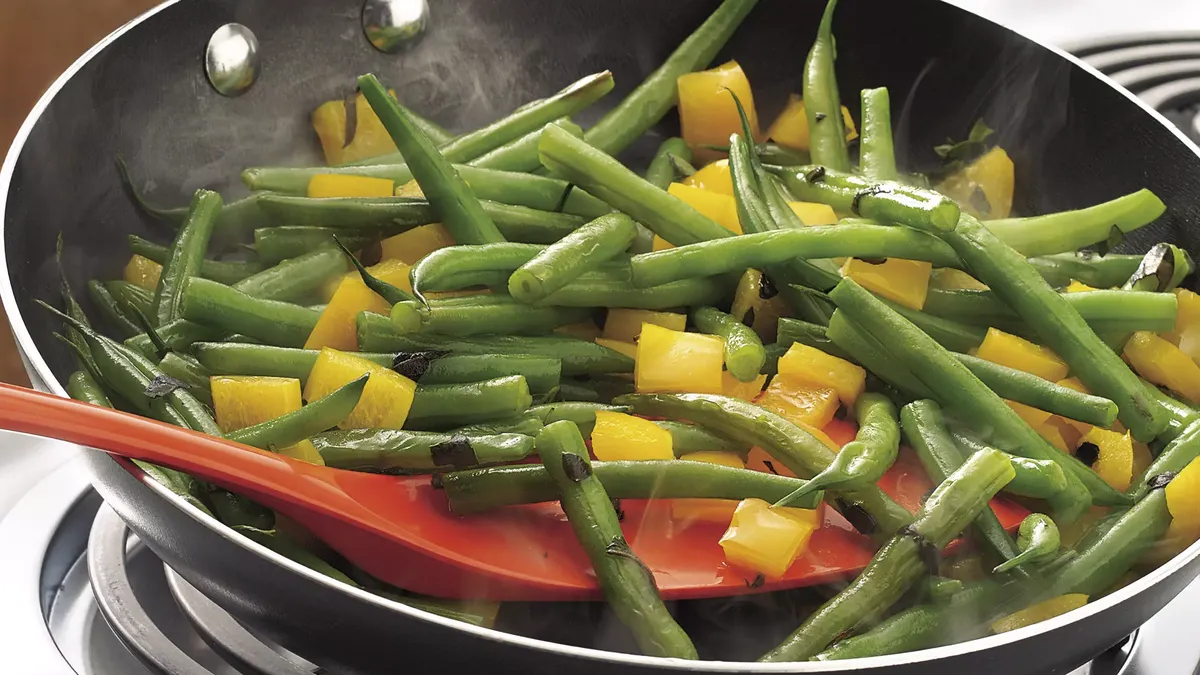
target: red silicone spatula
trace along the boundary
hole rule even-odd
[[[297,521],[368,574],[405,589],[434,596],[512,600],[598,599],[600,595],[590,565],[556,503],[513,507],[463,519],[449,514],[444,497],[431,487],[429,477],[394,477],[321,467],[133,415],[0,384],[0,428],[67,441],[121,456],[176,468],[246,496]],[[726,565],[718,540],[725,527],[715,523],[682,524],[672,521],[667,502],[626,502],[623,528],[635,552],[651,567],[664,598],[698,598],[746,593],[755,574]],[[814,534],[806,554],[781,578],[766,581],[757,591],[817,584],[858,571],[870,560],[873,548],[831,511],[824,526]],[[917,464],[902,460],[880,484],[904,506],[914,509],[930,485]],[[1014,528],[1026,514],[1021,508],[999,500],[995,509],[1005,527]],[[827,429],[840,442],[852,428]]]

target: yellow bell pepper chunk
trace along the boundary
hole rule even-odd
[[[416,180],[411,180],[401,185],[396,187],[393,195],[399,197],[418,198],[423,198],[425,195],[419,184]]]
[[[564,335],[568,335],[582,340],[591,341],[601,336],[601,329],[592,321],[588,321],[581,323],[568,325],[557,328],[553,332]]]
[[[1053,618],[1084,606],[1090,597],[1083,594],[1066,594],[1036,604],[994,621],[991,626],[994,633],[1003,633],[1035,624]]]
[[[1193,459],[1184,469],[1177,474],[1165,488],[1168,507],[1173,519],[1173,524],[1178,523],[1178,528],[1185,528],[1190,531],[1200,528],[1200,459]]]
[[[742,133],[741,121],[731,91],[736,95],[746,112],[753,135],[757,138],[759,134],[758,120],[751,86],[739,64],[732,60],[712,69],[684,74],[677,78],[678,107],[682,136],[700,162],[717,157],[722,154],[702,146],[709,145],[727,146],[732,133]]]
[[[820,429],[830,423],[839,408],[839,401],[837,391],[831,387],[817,387],[797,383],[782,377],[773,380],[757,403],[761,407],[777,414],[794,423],[800,423]]]
[[[947,290],[989,290],[989,288],[970,275],[960,270],[949,268],[940,268],[933,270],[931,275],[930,284],[935,288]]]
[[[352,272],[343,277],[306,341],[304,349],[318,349],[329,347],[344,351],[357,351],[357,337],[356,320],[359,313],[365,311],[386,315],[391,308],[384,299],[366,286],[357,272]],[[398,260],[388,260],[367,269],[373,276],[397,287],[411,292],[409,281],[410,266]]]
[[[1131,436],[1128,432],[1120,433],[1095,427],[1082,438],[1080,448],[1085,444],[1093,444],[1098,450],[1097,459],[1092,465],[1093,470],[1107,483],[1119,492],[1128,489],[1132,480],[1134,455]]]
[[[671,504],[672,519],[686,523],[693,522],[710,522],[729,523],[738,505],[738,501],[719,499],[674,499]],[[683,455],[679,459],[683,461],[693,461],[709,463],[738,468],[745,468],[745,463],[736,453],[708,451],[701,451]]]
[[[684,331],[687,319],[686,314],[667,312],[661,312],[646,310],[614,308],[607,312],[603,330],[602,337],[606,339],[632,343],[637,341],[644,325],[648,323],[670,329],[674,331]]]
[[[671,330],[651,323],[644,323],[638,342],[634,373],[636,390],[640,392],[664,392],[721,394],[724,345],[723,340],[712,336]]]
[[[751,401],[761,393],[768,377],[764,374],[760,375],[752,381],[748,382],[743,382],[734,377],[727,371],[722,372],[723,395],[747,401]]]
[[[394,180],[373,177],[337,174],[317,174],[311,178],[307,188],[307,197],[314,198],[364,197],[392,197],[394,186]]]
[[[932,264],[927,262],[890,258],[881,263],[870,262],[855,258],[849,258],[844,264],[841,271],[842,275],[852,279],[867,289],[887,299],[907,307],[918,310],[923,308],[927,296],[932,268]]]
[[[1014,187],[1014,165],[1007,153],[999,146],[994,148],[957,173],[947,178],[937,189],[958,202],[965,212],[984,220],[1008,218],[1011,212]]]
[[[607,411],[597,411],[595,425],[591,438],[591,446],[596,459],[601,461],[662,460],[674,459],[672,439],[670,432],[648,420],[627,414]]]
[[[1071,447],[1066,438],[1061,427],[1055,423],[1053,416],[1039,427],[1035,427],[1035,431],[1056,448],[1065,453],[1069,453]]]
[[[1049,421],[1051,417],[1051,413],[1014,401],[1005,400],[1005,403],[1019,415],[1031,428],[1038,429]]]
[[[351,413],[338,427],[345,429],[368,428],[381,428],[402,429],[414,397],[416,383],[389,369],[354,355],[323,347],[308,376],[304,391],[305,398],[310,402],[324,397],[365,374],[370,376],[357,405]]]
[[[1200,365],[1176,346],[1152,333],[1140,331],[1133,334],[1125,346],[1123,353],[1135,370],[1143,377],[1153,383],[1167,387],[1194,403],[1200,403]]]
[[[1154,457],[1150,450],[1149,446],[1145,443],[1134,440],[1132,444],[1133,459],[1131,472],[1133,476],[1141,476],[1153,461]]]
[[[434,223],[414,228],[405,232],[381,240],[381,260],[399,260],[409,265],[414,264],[433,251],[455,245],[455,241],[449,233],[441,223]]]
[[[701,213],[735,234],[742,234],[743,231],[739,220],[735,199],[731,196],[709,191],[698,187],[693,187],[679,183],[671,183],[668,189],[668,193],[687,203]]]
[[[831,388],[836,391],[841,402],[848,406],[852,406],[859,395],[864,391],[866,372],[862,367],[800,343],[793,343],[778,364],[778,378],[798,384],[805,384],[819,388]]]
[[[1094,291],[1098,289],[1082,283],[1076,280],[1072,279],[1066,290],[1069,293]]]
[[[767,502],[757,499],[744,499],[736,507],[728,529],[719,540],[729,563],[773,578],[782,576],[796,559],[803,554],[816,527],[804,517],[792,517],[782,509],[772,509]]]
[[[734,191],[728,159],[722,159],[708,164],[692,175],[682,180],[683,185],[733,197]]]
[[[597,337],[593,339],[595,343],[613,350],[632,358],[636,358],[637,352],[637,345],[633,342],[628,342]]]
[[[1162,336],[1173,344],[1195,361],[1200,362],[1200,294],[1184,289],[1176,289],[1174,292],[1178,301],[1178,306],[1176,322],[1173,330]]]
[[[784,109],[769,128],[767,137],[780,145],[793,149],[806,151],[810,149],[810,132],[804,104],[801,98],[795,94],[791,94]],[[858,137],[854,121],[847,107],[842,105],[842,113],[847,142]]]
[[[736,319],[750,326],[760,337],[764,343],[775,342],[777,335],[778,319],[783,316],[788,316],[788,307],[775,288],[770,288],[764,299],[763,275],[758,269],[749,268],[742,274],[736,289],[730,313]]]
[[[150,291],[156,291],[162,271],[162,265],[140,255],[135,254],[130,259],[124,269],[123,277],[125,281]]]
[[[824,225],[834,225],[838,224],[838,218],[832,207],[825,204],[797,201],[789,201],[788,204],[791,209],[807,226]]]
[[[302,405],[300,381],[294,378],[229,376],[215,376],[210,378],[210,383],[216,420],[222,431],[226,433],[272,420],[300,409]],[[323,466],[325,462],[310,441],[306,440],[294,445],[276,450],[280,454]]]
[[[982,344],[978,347],[977,356],[988,361],[1033,374],[1051,381],[1060,381],[1067,377],[1070,367],[1051,350],[1014,335],[1009,334],[994,328],[990,328]]]
[[[328,165],[332,166],[396,152],[396,146],[369,104],[359,92],[354,101],[356,118],[355,133],[349,145],[345,144],[346,118],[346,101],[336,100],[326,102],[314,110],[311,117],[312,125],[318,136]],[[395,91],[389,90],[393,97]]]

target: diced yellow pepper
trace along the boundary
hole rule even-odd
[[[1069,453],[1071,447],[1068,443],[1061,427],[1055,423],[1055,419],[1053,416],[1039,427],[1035,427],[1035,431],[1056,448],[1065,453]]]
[[[394,180],[365,176],[337,174],[317,174],[311,178],[307,188],[307,197],[314,198],[364,197],[389,197],[393,195]]]
[[[1072,279],[1066,290],[1068,293],[1085,292],[1099,290],[1076,280]]]
[[[734,377],[727,370],[722,372],[723,395],[747,401],[751,401],[761,393],[768,377],[764,374],[759,376],[752,381],[748,382],[743,382]]]
[[[932,268],[932,264],[927,262],[890,258],[881,263],[871,262],[851,257],[844,264],[841,271],[842,275],[852,279],[868,290],[903,306],[918,310],[923,308],[927,295]]]
[[[729,527],[719,541],[729,563],[775,578],[782,576],[796,559],[804,552],[816,526],[802,517],[791,517],[781,509],[772,509],[767,502],[757,499],[744,499],[737,505]]]
[[[989,290],[989,288],[965,272],[951,268],[940,268],[933,270],[930,281],[931,287],[947,290]]]
[[[827,425],[834,417],[839,407],[839,401],[837,391],[831,387],[815,387],[780,377],[773,380],[757,402],[759,406],[775,413],[794,423],[801,423],[820,429]]]
[[[557,328],[553,332],[574,337],[587,341],[591,341],[601,336],[601,329],[592,321],[588,321],[581,323],[568,325]]]
[[[294,378],[229,376],[215,376],[210,378],[210,383],[216,420],[222,431],[226,433],[272,420],[300,409],[302,405],[300,381]],[[323,459],[311,442],[305,440],[297,444],[277,450],[280,454],[323,466]]]
[[[797,201],[789,201],[788,204],[791,209],[807,226],[824,225],[836,225],[838,221],[837,216],[832,207],[825,204]]]
[[[671,330],[651,323],[644,323],[639,337],[635,365],[635,384],[637,392],[663,392],[720,394],[722,390],[722,373],[724,357],[724,341],[713,336]]]
[[[382,428],[401,429],[406,421],[414,396],[416,386],[415,382],[389,369],[354,355],[323,347],[308,376],[304,391],[305,398],[310,402],[321,398],[366,374],[370,376],[357,405],[351,413],[338,427],[345,429],[368,428]]]
[[[345,144],[346,118],[346,102],[342,100],[327,101],[313,111],[311,118],[312,124],[318,136],[328,165],[332,166],[396,152],[396,146],[369,104],[359,92],[355,98],[355,132],[350,145]],[[388,90],[394,96],[394,91]]]
[[[728,159],[723,159],[710,163],[682,181],[683,185],[733,197],[734,191]]]
[[[662,460],[674,459],[672,440],[670,432],[648,420],[623,413],[597,410],[595,426],[591,438],[591,447],[596,459],[601,461]]]
[[[701,213],[735,234],[742,234],[742,228],[739,220],[735,199],[731,196],[718,193],[680,183],[671,183],[668,189],[668,193],[685,202]]]
[[[1191,531],[1200,528],[1200,459],[1194,459],[1172,479],[1165,488],[1168,507],[1172,516],[1173,524],[1177,523],[1179,528]]]
[[[990,328],[982,344],[978,348],[977,357],[1011,368],[1027,372],[1051,381],[1059,381],[1067,377],[1070,367],[1051,350],[1014,335],[1009,334],[994,328]]]
[[[1004,402],[1012,409],[1031,427],[1037,430],[1048,422],[1051,416],[1051,413],[1014,401],[1008,400]]]
[[[598,337],[594,339],[595,343],[613,350],[632,358],[636,358],[637,354],[637,344],[618,340],[612,340]]]
[[[841,402],[851,407],[859,395],[864,391],[866,372],[862,367],[803,344],[794,342],[778,363],[778,377],[794,383],[811,385],[820,388],[832,388],[836,391]]]
[[[347,351],[357,350],[357,337],[356,320],[359,312],[366,311],[387,315],[390,308],[385,300],[367,287],[356,271],[344,276],[319,318],[305,344],[304,349],[320,349],[326,347]],[[378,279],[410,292],[409,275],[410,266],[398,260],[388,260],[369,268],[369,272]]]
[[[1011,212],[1014,188],[1014,165],[1007,153],[1001,147],[995,147],[957,173],[947,178],[937,189],[958,202],[965,212],[984,220],[1008,218]]]
[[[425,195],[419,184],[416,180],[411,180],[401,185],[396,187],[393,195],[399,197],[418,198],[423,198]]]
[[[778,319],[783,316],[788,316],[788,307],[776,288],[770,288],[764,299],[763,274],[757,269],[749,268],[741,276],[735,292],[730,314],[735,318],[748,325],[757,333],[764,343],[770,343],[776,341],[778,326]]]
[[[646,323],[652,324],[676,331],[684,331],[687,319],[686,314],[667,312],[661,312],[646,310],[614,308],[607,311],[602,337],[606,339],[627,342],[636,342]]]
[[[1135,440],[1132,444],[1133,451],[1132,472],[1132,476],[1141,476],[1153,461],[1154,457],[1150,450],[1149,446],[1145,443]]]
[[[697,160],[704,161],[718,157],[721,153],[707,149],[705,145],[728,146],[730,134],[743,132],[741,122],[731,91],[735,94],[745,110],[755,139],[759,136],[758,120],[751,86],[739,64],[732,60],[712,69],[684,74],[677,79],[678,107],[682,137],[692,149]]]
[[[1081,439],[1081,445],[1091,443],[1098,449],[1097,459],[1092,466],[1093,470],[1107,483],[1119,492],[1128,489],[1132,480],[1134,455],[1131,437],[1128,432],[1120,433],[1093,426],[1091,431]]]
[[[1194,403],[1200,403],[1200,364],[1193,360],[1178,347],[1152,333],[1140,331],[1133,334],[1125,346],[1123,353],[1135,370],[1146,379],[1153,383],[1167,387]]]
[[[381,260],[399,260],[411,266],[433,251],[455,245],[455,241],[449,233],[441,223],[434,223],[414,228],[405,232],[381,240]]]
[[[151,291],[156,291],[162,271],[162,265],[140,255],[135,254],[131,257],[124,270],[123,278],[127,282]]]
[[[1162,336],[1177,347],[1195,361],[1200,362],[1200,294],[1184,289],[1176,289],[1174,292],[1178,301],[1178,306],[1176,322],[1173,330]]]
[[[801,98],[795,94],[791,94],[784,109],[768,129],[768,138],[783,146],[794,149],[806,151],[810,149],[810,132],[804,104]],[[846,140],[850,141],[858,136],[854,121],[847,107],[842,105],[843,122],[846,129]]]
[[[674,499],[670,505],[673,520],[688,522],[710,522],[729,523],[739,502],[733,500],[715,499]],[[683,461],[695,461],[715,464],[737,468],[745,468],[745,463],[736,453],[708,451],[702,451],[682,455],[679,459]]]
[[[1035,624],[1053,618],[1084,606],[1089,599],[1089,595],[1079,594],[1067,594],[1041,602],[994,621],[991,626],[994,633],[1003,633]]]

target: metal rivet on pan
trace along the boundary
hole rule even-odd
[[[385,53],[395,53],[422,35],[428,24],[429,8],[426,0],[365,0],[362,11],[362,21],[364,33],[371,44],[378,50]]]
[[[255,81],[259,70],[259,43],[253,32],[245,26],[237,23],[229,23],[217,29],[208,42],[205,58],[205,66],[208,79],[217,92],[225,96],[234,97],[241,95],[251,87]]]

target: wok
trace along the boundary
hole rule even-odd
[[[91,50],[54,84],[23,125],[0,175],[5,274],[0,291],[31,376],[39,386],[60,394],[72,365],[67,351],[53,339],[54,319],[33,305],[34,298],[56,298],[55,236],[65,235],[64,265],[74,285],[117,275],[128,255],[124,235],[168,236],[141,216],[120,187],[113,159],[120,152],[157,202],[181,202],[202,185],[236,196],[238,171],[248,165],[316,162],[307,115],[320,102],[348,94],[355,75],[372,70],[398,90],[404,103],[454,129],[471,129],[595,70],[612,69],[619,84],[608,105],[638,83],[713,9],[716,0],[444,0],[433,2],[428,34],[407,52],[389,57],[372,49],[360,32],[358,0],[189,0],[169,2],[122,28]],[[330,581],[239,537],[131,469],[100,453],[88,453],[98,490],[138,536],[174,570],[249,627],[338,674],[487,668],[491,673],[736,672],[1053,673],[1063,673],[1104,651],[1146,621],[1200,572],[1200,544],[1133,584],[1071,614],[1012,633],[916,653],[831,664],[681,663],[569,646],[457,624]],[[1138,252],[1161,240],[1174,241],[1196,254],[1200,240],[1200,155],[1164,119],[1075,60],[938,0],[881,3],[847,0],[835,23],[843,101],[855,101],[862,86],[888,86],[893,94],[898,154],[903,165],[917,170],[936,162],[931,146],[964,132],[983,115],[1018,167],[1016,213],[1031,214],[1090,205],[1147,186],[1169,205],[1167,216],[1126,240],[1124,249]],[[718,60],[735,55],[750,76],[762,116],[771,117],[798,86],[801,66],[824,3],[813,0],[762,0]],[[259,83],[241,98],[222,98],[204,80],[202,49],[215,28],[232,20],[250,26],[260,38],[262,65]],[[576,643],[621,648],[611,625],[602,623]],[[643,163],[657,141],[649,137],[622,157],[634,166]],[[673,113],[656,131],[675,133]],[[595,109],[577,120],[586,126],[601,112]]]

